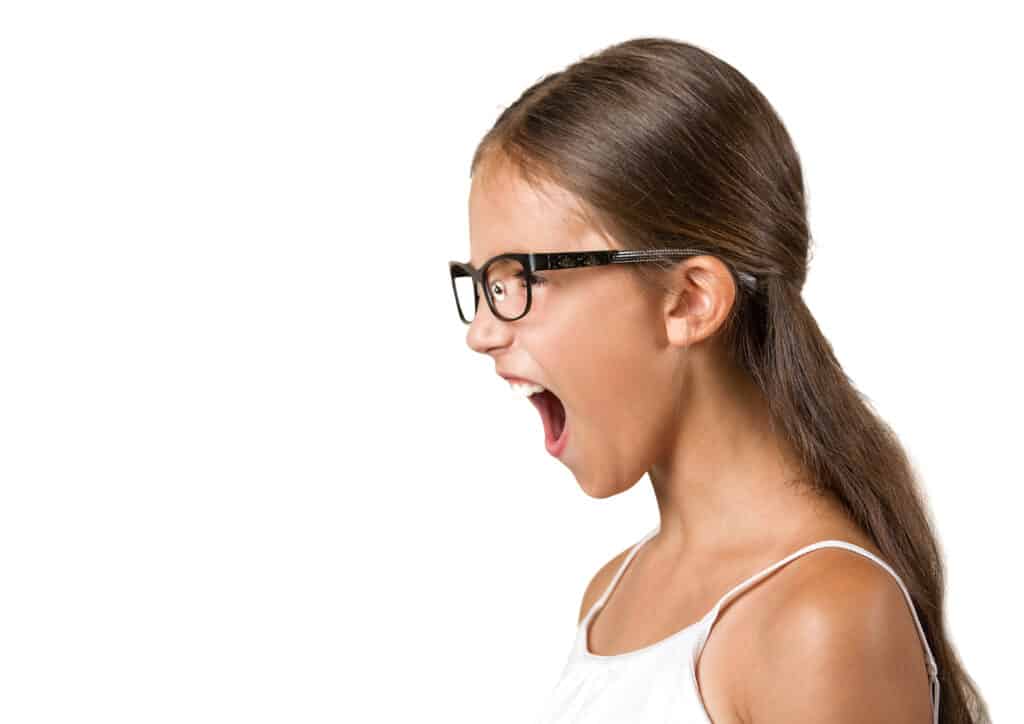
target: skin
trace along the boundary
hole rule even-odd
[[[606,498],[628,490],[647,473],[659,508],[660,532],[640,549],[588,631],[588,645],[593,654],[614,655],[647,646],[699,620],[732,586],[807,544],[828,538],[850,541],[885,559],[833,498],[813,496],[792,481],[808,478],[788,444],[770,430],[765,400],[748,376],[729,362],[718,337],[738,291],[726,265],[711,255],[680,260],[665,277],[673,292],[646,285],[623,264],[539,273],[546,283],[534,286],[531,312],[511,323],[495,318],[483,299],[465,338],[470,349],[494,358],[496,370],[539,382],[559,396],[566,409],[570,438],[560,461],[572,471],[581,488],[591,497]],[[895,579],[875,563],[852,552],[831,548],[801,556],[738,596],[721,610],[697,665],[698,684],[706,711],[716,724],[809,721],[925,724],[931,721],[931,702],[923,650],[910,610]],[[530,187],[502,157],[491,157],[474,174],[469,197],[471,263],[478,267],[499,253],[618,249],[617,241],[586,223],[573,196],[556,186]],[[608,585],[628,549],[600,568],[585,592],[580,611],[581,619]]]

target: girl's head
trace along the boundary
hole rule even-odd
[[[698,48],[669,40],[639,39],[608,48],[538,82],[502,113],[473,156],[469,205],[472,265],[479,269],[488,258],[504,253],[697,248],[707,254],[680,259],[538,271],[531,281],[532,304],[528,315],[511,323],[496,318],[483,300],[466,338],[471,349],[493,356],[497,372],[536,381],[553,391],[565,408],[567,440],[560,457],[591,496],[605,497],[626,489],[666,458],[687,427],[699,436],[698,424],[687,416],[694,393],[721,386],[761,403],[750,371],[765,348],[764,324],[768,295],[786,285],[796,297],[805,277],[808,245],[802,178],[796,154],[782,125],[766,99],[734,69]],[[754,288],[736,282],[745,272],[759,281]]]
[[[800,159],[784,126],[768,100],[734,67],[698,47],[664,38],[639,38],[607,47],[539,80],[501,113],[472,156],[470,200],[471,263],[478,268],[499,253],[693,248],[707,253],[674,261],[565,268],[536,273],[529,314],[514,321],[498,320],[482,299],[466,339],[473,350],[493,356],[498,373],[528,379],[550,388],[565,405],[567,444],[560,456],[589,494],[602,498],[627,488],[664,462],[673,444],[698,446],[713,416],[693,417],[712,400],[741,400],[741,409],[759,411],[809,490],[831,497],[868,534],[908,587],[940,670],[942,722],[988,721],[985,705],[943,630],[944,574],[940,551],[911,466],[895,434],[850,382],[801,296],[809,260],[810,236]],[[736,281],[749,276],[757,281],[750,289]]]

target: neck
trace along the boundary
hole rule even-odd
[[[775,545],[835,518],[839,507],[834,501],[811,493],[808,473],[796,461],[796,452],[771,426],[767,403],[751,378],[719,360],[703,365],[697,361],[691,368],[691,383],[679,391],[682,411],[666,442],[661,460],[648,471],[660,512],[660,547],[697,556],[728,550],[748,550]]]

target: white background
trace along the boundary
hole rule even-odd
[[[584,589],[598,567],[657,524],[649,480],[605,501],[587,498],[567,468],[544,452],[538,413],[495,376],[493,360],[470,351],[455,310],[445,262],[469,259],[467,202],[470,153],[501,110],[538,78],[621,39],[654,34],[695,43],[737,67],[766,94],[785,122],[802,157],[816,247],[804,295],[852,379],[900,435],[924,481],[947,564],[947,624],[959,654],[1001,721],[1018,715],[1020,501],[1021,143],[1019,28],[995,4],[816,5],[701,3],[519,3],[361,5],[208,1],[165,3],[4,3],[0,14],[0,720],[7,722],[155,722],[528,721],[565,663]]]

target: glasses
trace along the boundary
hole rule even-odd
[[[708,255],[707,251],[695,249],[649,249],[624,251],[614,250],[601,250],[561,253],[507,253],[498,255],[485,262],[479,270],[467,263],[449,261],[449,268],[459,316],[466,325],[472,322],[479,304],[478,284],[483,286],[487,302],[493,314],[504,321],[515,321],[525,316],[531,308],[533,284],[543,281],[533,276],[533,272],[613,264],[638,263],[703,255]],[[740,284],[754,291],[757,287],[756,278],[748,273],[732,270]]]

